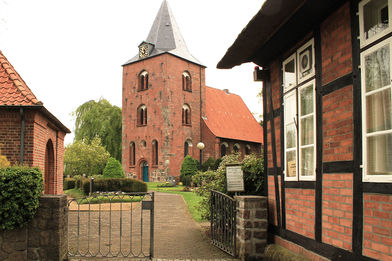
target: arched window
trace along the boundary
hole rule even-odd
[[[153,140],[152,145],[152,164],[156,166],[158,165],[158,142],[157,140]]]
[[[147,125],[147,107],[144,105],[142,105],[138,107],[137,112],[137,125],[139,126],[143,126]]]
[[[192,141],[190,140],[186,140],[184,144],[184,156],[185,158],[188,154],[189,156],[189,148],[192,147]]]
[[[130,143],[129,154],[129,162],[130,166],[134,166],[135,164],[135,143],[133,142]]]
[[[182,124],[185,125],[191,125],[191,112],[190,107],[186,104],[184,104],[182,108]]]
[[[182,78],[182,87],[184,91],[192,91],[191,81],[191,77],[189,72],[185,71],[184,73],[183,71]]]
[[[221,157],[225,156],[227,153],[228,144],[225,142],[221,144],[220,147]]]
[[[251,149],[250,145],[246,145],[245,149],[245,153],[246,155],[250,155],[251,153]]]
[[[237,142],[235,145],[234,143],[233,149],[234,153],[239,153],[240,149],[240,146]]]
[[[139,74],[138,85],[138,91],[140,91],[147,90],[148,88],[149,76],[147,71],[143,71]]]

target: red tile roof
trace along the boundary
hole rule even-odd
[[[222,138],[233,139],[253,142],[262,143],[263,141],[263,130],[259,123],[256,120],[245,104],[240,96],[221,90],[209,87],[206,87],[206,119],[203,120],[212,133],[216,136]]]
[[[14,68],[0,50],[0,106],[24,106],[43,105],[35,96]]]
[[[0,106],[25,106],[36,109],[45,115],[49,120],[66,133],[70,133],[70,130],[65,126],[52,114],[44,107],[42,102],[39,101],[21,77],[0,50]]]

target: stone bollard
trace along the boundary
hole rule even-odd
[[[237,203],[237,249],[238,257],[243,261],[258,260],[262,260],[264,256],[264,251],[267,244],[267,229],[268,225],[267,208],[267,197],[257,196],[235,196]]]

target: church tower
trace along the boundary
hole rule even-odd
[[[201,139],[201,122],[205,109],[205,67],[196,59],[189,52],[166,0],[164,0],[154,21],[147,39],[138,46],[139,50],[138,54],[123,65],[122,114],[123,122],[122,141],[122,164],[127,176],[146,181],[164,181],[167,176],[179,176],[181,166],[184,156],[188,154],[198,160],[200,155],[196,145]]]

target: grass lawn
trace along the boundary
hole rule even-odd
[[[164,183],[152,182],[147,182],[148,187],[148,191],[155,191],[168,193],[177,194],[183,196],[184,199],[187,205],[189,211],[193,219],[198,222],[203,222],[207,220],[202,219],[197,207],[198,206],[201,199],[201,197],[194,192],[188,192],[182,191],[184,187],[185,186],[180,186],[178,185],[174,187],[158,187],[158,184],[162,184]]]

